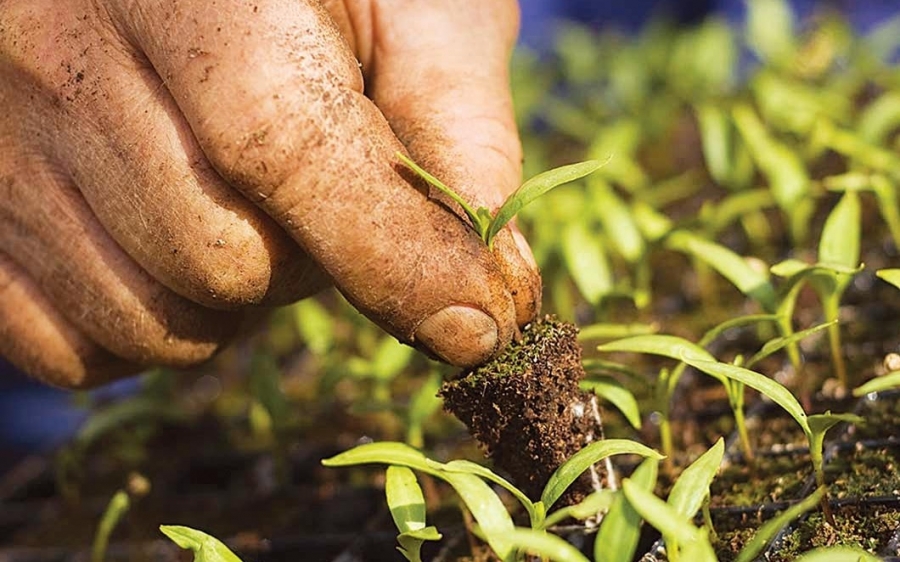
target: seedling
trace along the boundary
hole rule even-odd
[[[525,182],[507,198],[494,215],[487,207],[473,208],[464,198],[399,151],[396,156],[409,168],[431,185],[438,189],[459,205],[471,221],[471,225],[489,248],[493,249],[493,239],[506,224],[510,222],[519,211],[539,197],[556,187],[581,178],[599,169],[604,163],[595,159],[560,167],[538,174]]]
[[[91,554],[91,562],[103,562],[111,533],[122,518],[127,513],[130,508],[130,499],[126,490],[119,490],[112,497],[99,523],[92,547]]]
[[[826,321],[834,322],[829,329],[830,348],[837,378],[843,386],[847,386],[847,375],[841,347],[840,327],[837,323],[841,299],[853,276],[863,266],[859,263],[860,247],[860,210],[858,194],[851,190],[845,193],[839,202],[828,216],[819,243],[819,262],[812,266],[796,260],[786,260],[772,267],[773,273],[789,278],[779,304],[779,312],[784,333],[792,332],[791,320],[796,299],[802,284],[808,280],[819,295]]]
[[[884,375],[877,377],[858,387],[853,390],[853,395],[858,397],[867,395],[873,393],[888,391],[889,390],[900,389],[900,371],[893,371]]]
[[[840,423],[864,423],[861,417],[851,414],[834,414],[828,413],[807,416],[800,404],[787,388],[776,381],[754,371],[733,365],[707,360],[695,354],[691,355],[690,350],[682,353],[682,360],[692,366],[718,379],[724,378],[737,381],[758,391],[780,406],[799,424],[807,439],[817,486],[826,487],[824,468],[823,450],[825,433],[831,428]],[[826,495],[822,502],[823,511],[830,522],[834,522]]]
[[[192,550],[194,554],[194,562],[241,562],[240,558],[236,555],[223,543],[216,538],[201,531],[184,526],[162,525],[159,530],[183,549]]]

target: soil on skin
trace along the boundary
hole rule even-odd
[[[473,370],[464,372],[460,378],[445,383],[441,391],[446,410],[464,422],[496,467],[508,473],[514,481],[529,497],[537,499],[553,471],[573,454],[591,442],[602,438],[602,430],[594,396],[579,389],[579,382],[586,376],[581,362],[581,349],[576,339],[577,327],[546,316],[526,327],[521,340],[510,345],[508,349],[492,362]],[[591,474],[589,470],[569,490],[561,500],[565,503],[576,503],[593,490]],[[604,483],[607,475],[601,471],[599,476]]]

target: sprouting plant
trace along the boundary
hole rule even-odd
[[[566,183],[582,178],[603,166],[603,162],[591,160],[559,167],[539,174],[526,181],[507,198],[494,215],[486,207],[473,208],[464,198],[399,151],[396,155],[405,165],[430,184],[458,203],[470,220],[474,229],[486,244],[491,248],[494,237],[524,207],[552,189]]]
[[[92,545],[91,554],[91,562],[102,562],[105,558],[111,534],[115,528],[130,509],[132,496],[137,498],[146,495],[149,491],[150,485],[147,479],[140,474],[134,473],[129,476],[129,480],[126,489],[120,489],[111,498],[102,516],[97,528]]]
[[[860,248],[860,207],[858,195],[854,190],[848,190],[828,216],[819,242],[818,263],[810,265],[795,259],[786,260],[772,267],[772,272],[788,279],[783,289],[778,308],[783,333],[789,334],[793,331],[792,320],[796,299],[803,284],[808,281],[819,295],[826,321],[834,322],[829,329],[829,342],[837,378],[843,386],[847,386],[846,368],[841,348],[840,328],[837,323],[841,299],[853,276],[862,267],[859,262]],[[791,360],[796,360],[796,350]]]
[[[589,517],[606,504],[610,490],[601,490],[590,495],[578,506],[569,506],[548,515],[549,511],[569,487],[590,467],[611,455],[620,454],[633,454],[651,458],[663,458],[658,453],[632,440],[609,439],[590,444],[574,455],[553,473],[544,487],[540,500],[534,502],[515,486],[489,469],[470,461],[458,460],[442,463],[429,459],[421,452],[402,443],[386,442],[365,444],[323,461],[324,466],[334,467],[367,464],[383,464],[403,467],[427,474],[446,482],[452,487],[478,523],[479,532],[498,556],[505,561],[514,555],[516,548],[526,548],[540,551],[566,548],[559,544],[559,540],[543,533],[549,526],[567,517]],[[510,514],[499,497],[487,484],[499,485],[517,499],[529,515],[530,529],[515,529]]]
[[[182,548],[192,550],[194,554],[194,562],[241,562],[240,558],[236,555],[223,543],[216,538],[201,531],[184,526],[162,525],[159,530]]]
[[[852,414],[833,414],[829,412],[823,414],[807,415],[800,404],[787,388],[776,381],[757,372],[734,365],[708,360],[708,358],[686,349],[682,353],[682,360],[693,367],[719,379],[725,378],[739,382],[756,390],[777,404],[797,422],[806,437],[816,481],[819,487],[826,487],[823,452],[825,433],[839,423],[864,423],[863,418]],[[830,522],[834,522],[826,492],[822,502],[823,511]]]
[[[91,562],[102,562],[104,559],[110,536],[113,530],[121,519],[130,508],[130,500],[128,494],[125,490],[118,490],[113,496],[108,504],[99,524],[93,541],[91,553]]]

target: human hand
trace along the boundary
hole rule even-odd
[[[361,311],[398,338],[460,366],[474,365],[498,351],[539,310],[540,280],[525,241],[509,229],[497,238],[492,253],[436,193],[432,193],[395,160],[395,151],[406,152],[474,204],[496,208],[519,182],[521,155],[509,97],[507,63],[518,25],[514,1],[391,1],[235,0],[71,0],[7,0],[0,5],[0,263],[0,355],[48,382],[68,386],[90,386],[151,364],[190,365],[207,359],[260,310],[304,298],[331,282]]]

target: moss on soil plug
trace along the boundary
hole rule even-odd
[[[520,341],[514,342],[495,360],[478,368],[463,372],[459,378],[445,383],[441,391],[446,410],[463,421],[497,467],[507,472],[521,489],[533,499],[538,499],[545,484],[555,469],[572,455],[589,443],[602,438],[602,428],[594,396],[579,389],[579,383],[585,375],[581,361],[581,349],[576,339],[577,327],[548,316],[527,326]],[[599,474],[584,473],[561,500],[565,503],[577,502],[593,489],[592,477],[605,483],[606,475],[604,467],[598,467]]]

